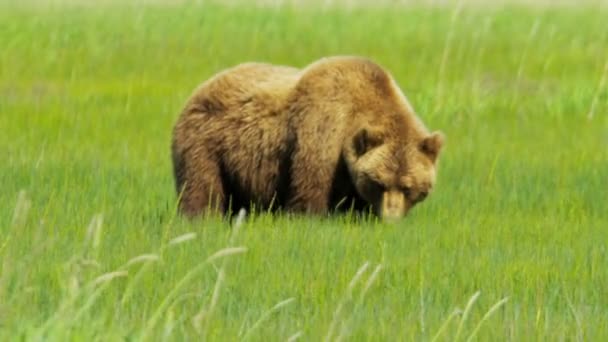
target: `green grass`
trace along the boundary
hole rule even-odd
[[[218,5],[17,5],[1,2],[0,15],[0,340],[131,340],[135,339],[284,340],[301,331],[301,340],[323,340],[333,324],[334,336],[359,340],[430,340],[442,330],[439,340],[467,339],[493,305],[508,296],[508,300],[485,320],[475,336],[480,340],[604,340],[608,338],[608,86],[606,71],[608,48],[607,8],[591,7],[565,8],[487,7],[417,7],[349,9],[225,7]],[[402,222],[392,225],[343,217],[298,219],[260,214],[247,218],[238,231],[219,221],[188,222],[174,215],[175,199],[169,153],[171,130],[184,101],[197,84],[221,69],[250,60],[303,66],[322,56],[351,53],[371,57],[391,71],[429,127],[443,130],[449,138],[441,160],[437,190]],[[247,251],[206,262],[218,249],[245,246]],[[192,231],[196,238],[169,246],[168,241]],[[146,261],[126,267],[128,260],[143,254],[155,254]],[[349,296],[349,284],[362,265],[369,262]],[[471,298],[470,312],[449,318],[456,308],[463,310]],[[115,270],[114,278],[97,278]],[[292,298],[272,312],[273,305]]]

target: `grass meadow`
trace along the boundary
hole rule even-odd
[[[559,341],[608,340],[608,8],[599,3],[568,6],[450,4],[444,5],[303,5],[261,6],[244,1],[227,4],[153,1],[128,4],[110,0],[97,4],[74,1],[32,1],[18,2],[0,1],[0,340],[252,340],[265,341],[286,340]],[[232,226],[220,220],[188,221],[174,214],[176,199],[170,161],[171,129],[187,97],[199,83],[220,70],[245,61],[263,61],[302,67],[321,57],[339,54],[363,55],[373,59],[391,71],[426,124],[447,134],[435,192],[402,222],[390,224],[347,216],[296,218],[251,212]]]

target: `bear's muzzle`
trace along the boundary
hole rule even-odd
[[[407,212],[409,208],[409,204],[405,196],[401,191],[395,190],[388,190],[383,193],[382,198],[380,214],[380,217],[385,220],[393,220],[402,218]]]

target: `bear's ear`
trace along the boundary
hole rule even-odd
[[[420,145],[421,151],[430,157],[434,161],[435,161],[444,143],[445,138],[442,132],[437,131],[432,133],[428,136],[423,139]]]
[[[380,134],[369,129],[363,128],[355,135],[353,143],[355,151],[357,156],[361,156],[367,152],[375,147],[379,146],[382,142],[382,138]]]

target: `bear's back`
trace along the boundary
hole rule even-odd
[[[199,114],[224,114],[221,116],[240,117],[265,116],[265,114],[276,113],[284,104],[287,97],[299,79],[299,69],[291,67],[274,65],[263,63],[244,63],[219,73],[199,86],[194,92],[188,105],[189,111],[193,111]]]
[[[378,64],[366,58],[355,56],[333,56],[318,60],[302,70],[301,75],[296,86],[296,95],[307,94],[310,98],[307,103],[326,103],[328,98],[336,106],[342,106],[342,111],[348,114],[338,120],[350,122],[357,121],[372,126],[386,127],[391,126],[400,126],[398,133],[404,136],[414,136],[419,137],[427,135],[428,131],[403,93],[391,74]]]

